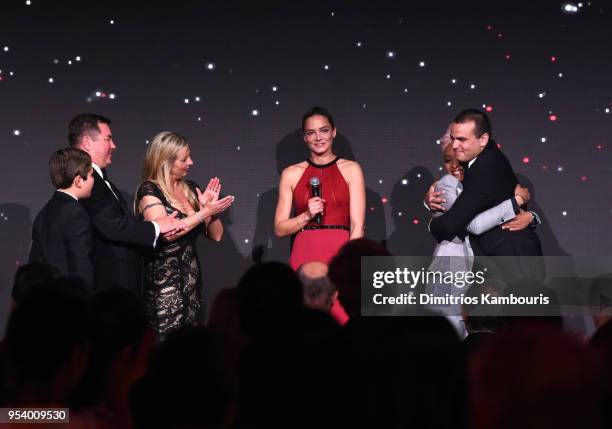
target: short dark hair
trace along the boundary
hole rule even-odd
[[[316,115],[324,116],[329,122],[333,129],[335,126],[332,114],[325,108],[320,106],[315,106],[306,111],[303,116],[302,121],[302,131],[305,131],[305,124],[308,119],[313,116],[318,116]]]
[[[485,133],[489,134],[489,139],[493,138],[492,137],[492,128],[490,120],[487,115],[483,112],[477,109],[466,109],[461,112],[453,119],[453,123],[459,124],[463,124],[469,122],[475,122],[475,128],[474,130],[476,137],[480,138]]]
[[[68,126],[69,130],[68,139],[71,147],[77,147],[80,143],[83,136],[87,133],[94,141],[98,138],[100,131],[98,124],[103,123],[110,126],[111,120],[103,116],[94,114],[80,114],[71,120]]]
[[[82,150],[73,148],[67,148],[56,151],[52,154],[49,160],[49,169],[51,181],[56,189],[65,189],[70,187],[74,179],[77,175],[86,180],[92,167],[92,163],[90,155]]]

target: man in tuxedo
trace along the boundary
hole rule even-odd
[[[119,286],[130,290],[140,297],[143,295],[141,289],[142,253],[154,248],[161,235],[169,236],[184,228],[184,223],[176,218],[176,214],[151,221],[145,221],[136,218],[117,187],[110,181],[106,173],[106,168],[111,164],[113,152],[116,148],[110,128],[111,120],[95,114],[82,114],[75,117],[69,124],[69,142],[71,147],[81,149],[91,155],[94,181],[91,197],[81,202],[89,215],[94,230],[93,253],[95,290],[99,290]]]
[[[456,236],[462,238],[467,235],[465,228],[476,215],[510,198],[514,196],[517,180],[509,161],[492,139],[492,130],[490,120],[484,112],[472,108],[461,112],[453,121],[451,128],[451,140],[455,156],[464,166],[463,191],[449,210],[441,216],[432,218],[429,229],[437,241],[451,240]],[[542,256],[541,243],[533,229],[528,228],[518,231],[510,231],[499,226],[479,235],[470,235],[470,242],[476,255],[489,256]],[[511,268],[506,266],[512,277],[541,277],[543,273],[536,258],[518,258]]]
[[[50,175],[52,183],[56,189],[52,197],[37,216],[34,222],[32,233],[32,244],[29,259],[29,263],[43,263],[51,265],[59,269],[63,275],[80,277],[91,290],[93,283],[92,244],[92,231],[89,216],[78,201],[90,196],[94,182],[92,165],[90,156],[82,150],[67,148],[54,152],[51,156],[49,162]]]

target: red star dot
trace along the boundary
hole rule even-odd
[[[510,60],[511,59],[511,55],[509,54],[505,54],[505,58],[506,60]]]
[[[546,165],[542,165],[542,170],[546,171],[548,167]]]
[[[550,58],[551,62],[555,62],[557,61],[557,57],[555,56],[553,56]]]
[[[374,207],[370,207],[370,211],[374,211],[376,209]]]
[[[556,116],[558,115],[552,114],[549,116],[549,120],[553,122],[557,121],[558,117]]]
[[[489,32],[490,31],[493,29],[493,26],[489,24],[489,26],[488,24],[486,28]]]
[[[530,158],[526,156],[522,158],[522,162],[525,164],[531,163],[530,162]]]
[[[381,202],[382,200],[383,205],[384,204],[388,203],[388,198],[386,197],[382,197]]]
[[[603,149],[603,145],[601,144],[599,144],[595,147],[599,150]]]
[[[502,147],[503,146],[499,143],[497,143],[497,146],[500,150]]]
[[[493,111],[493,107],[491,105],[487,105],[485,109],[487,112],[491,112]]]
[[[419,224],[419,220],[415,218],[415,220],[414,218],[412,222],[414,225],[418,225]]]
[[[587,176],[581,176],[581,181],[587,181]]]

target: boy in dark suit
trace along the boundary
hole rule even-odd
[[[90,155],[81,150],[72,148],[65,148],[52,153],[49,163],[51,181],[56,190],[52,197],[35,219],[32,232],[32,244],[30,253],[29,262],[40,262],[49,264],[58,268],[64,275],[80,277],[90,289],[93,285],[92,244],[92,231],[89,216],[78,200],[90,197],[94,181]]]

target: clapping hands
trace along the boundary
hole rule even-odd
[[[204,192],[197,188],[196,189],[198,199],[201,209],[205,211],[205,217],[218,215],[228,209],[234,201],[234,196],[229,196],[219,199],[221,184],[219,178],[215,177],[209,180],[209,182]]]

